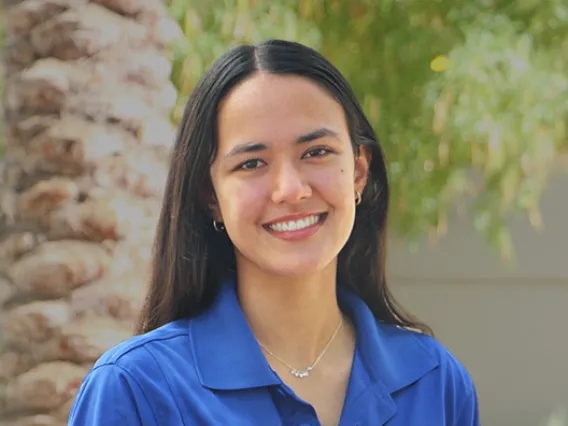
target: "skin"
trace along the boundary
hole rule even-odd
[[[337,256],[347,241],[353,228],[356,208],[355,191],[364,191],[370,160],[369,154],[363,147],[358,156],[354,155],[343,108],[328,92],[310,80],[299,76],[285,76],[257,73],[233,89],[221,105],[218,118],[218,154],[211,168],[211,175],[216,202],[211,209],[215,219],[223,222],[236,251],[239,301],[254,334],[265,347],[296,368],[305,368],[313,363],[325,346],[342,318],[335,294]],[[267,360],[284,381],[302,398],[313,405],[323,425],[338,425],[352,362],[355,339],[353,327],[345,317],[344,324],[323,358],[307,379],[298,379],[291,375],[288,368],[267,354]],[[289,215],[323,213],[326,219],[305,235],[301,233],[274,233],[266,225]]]

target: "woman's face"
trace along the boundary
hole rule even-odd
[[[355,218],[355,192],[364,189],[370,159],[367,151],[362,148],[359,156],[355,159],[343,109],[335,99],[311,80],[297,76],[283,76],[258,73],[233,89],[220,106],[218,121],[218,149],[216,158],[211,168],[211,175],[217,203],[213,210],[216,219],[222,221],[230,238],[236,249],[237,266],[262,270],[266,273],[288,276],[297,276],[313,274],[333,263],[350,236]]]

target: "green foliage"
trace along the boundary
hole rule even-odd
[[[426,233],[435,237],[445,232],[448,215],[457,207],[472,203],[475,225],[504,256],[512,256],[512,244],[504,222],[514,210],[525,210],[535,228],[541,226],[539,200],[560,153],[567,149],[568,87],[568,5],[564,0],[473,0],[469,2],[392,0],[227,0],[221,1],[171,0],[171,10],[188,38],[174,49],[175,61],[172,78],[181,93],[174,116],[176,120],[193,86],[211,62],[230,47],[245,42],[254,42],[269,38],[282,38],[301,42],[321,52],[336,65],[351,83],[375,128],[387,153],[393,194],[391,225],[401,235],[413,242]]]

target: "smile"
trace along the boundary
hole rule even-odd
[[[317,215],[311,215],[307,217],[298,220],[292,221],[278,222],[267,226],[273,230],[278,232],[289,231],[294,231],[304,229],[314,225],[322,220],[324,214],[319,214]]]
[[[264,225],[264,228],[274,235],[285,240],[300,240],[308,237],[314,234],[321,226],[327,217],[327,212],[323,213],[306,216],[293,220],[283,220]]]

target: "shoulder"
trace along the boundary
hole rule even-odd
[[[111,348],[102,355],[93,366],[93,370],[106,366],[114,365],[127,371],[146,366],[150,363],[156,363],[156,354],[161,352],[178,351],[187,346],[188,332],[188,320],[179,320],[167,324],[161,327],[141,335],[134,336]]]
[[[418,344],[422,346],[427,353],[438,361],[440,369],[447,375],[455,378],[456,380],[461,381],[466,385],[471,387],[473,384],[469,372],[451,351],[438,340],[433,337],[414,330],[402,329],[402,333],[406,334],[418,342]]]
[[[76,396],[69,418],[69,425],[130,425],[139,424],[158,425],[157,419],[166,415],[175,416],[175,410],[154,412],[154,407],[176,407],[167,378],[180,367],[180,362],[191,362],[184,352],[188,350],[188,320],[180,320],[166,325],[148,333],[130,338],[107,351],[100,357],[85,377]],[[172,420],[169,424],[179,424],[179,420]]]
[[[377,352],[381,358],[375,365],[391,394],[396,395],[401,406],[423,413],[428,413],[429,417],[444,419],[444,424],[466,426],[479,426],[477,396],[473,381],[468,371],[455,355],[436,339],[418,331],[378,322],[378,338],[380,348]]]
[[[411,364],[423,363],[429,365],[430,369],[424,369],[424,376],[433,376],[435,382],[445,390],[459,399],[467,399],[475,393],[475,387],[469,372],[453,353],[437,339],[416,330],[391,325],[379,324],[379,328],[388,345],[392,347],[394,351],[398,353],[398,357],[405,363],[407,368],[412,368]]]
[[[436,362],[438,368],[447,374],[467,384],[472,384],[471,378],[467,370],[451,351],[435,338],[416,330],[387,324],[379,324],[379,327],[387,338],[393,343],[405,347],[409,350],[425,354]]]

